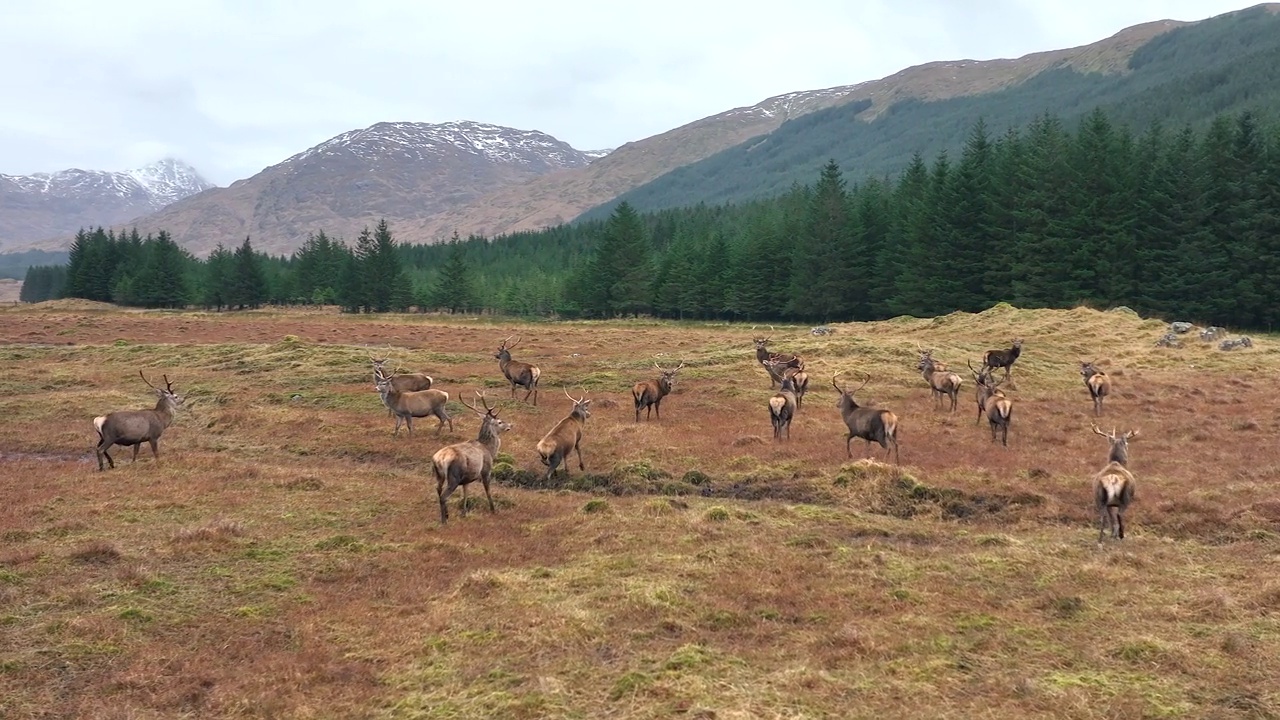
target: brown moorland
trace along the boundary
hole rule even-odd
[[[502,318],[339,315],[331,310],[222,313],[129,311],[79,301],[0,309],[0,493],[0,717],[176,718],[761,717],[1275,717],[1280,715],[1280,446],[1280,402],[1269,391],[1280,362],[1275,337],[1255,335],[1253,348],[1226,353],[1186,335],[1183,348],[1155,348],[1165,324],[1124,311],[1022,310],[1002,304],[983,313],[841,325],[823,338],[795,325],[775,328],[772,349],[803,354],[813,381],[788,443],[770,440],[768,375],[754,361],[750,325],[654,322],[531,322]],[[471,513],[440,526],[428,459],[443,444],[474,438],[478,419],[456,401],[483,388],[515,427],[503,437],[493,515],[473,487]],[[935,410],[916,365],[918,343],[955,369],[1018,336],[1026,341],[1008,392],[1015,408],[1007,450],[976,419],[970,375],[957,413]],[[1089,432],[1092,405],[1078,373],[1080,360],[1094,360],[1115,379],[1102,426],[1142,430],[1129,449],[1138,487],[1124,542],[1097,545],[1088,478],[1106,463],[1106,442]],[[160,441],[160,454],[100,474],[92,460],[93,416],[154,403],[136,372],[168,376],[188,403]],[[365,345],[389,347],[400,368],[426,372],[449,394],[457,430],[436,435],[433,422],[398,438],[374,390]],[[851,387],[872,374],[860,396],[901,416],[902,468],[846,458],[830,375],[840,369]],[[594,398],[582,445],[587,471],[543,485],[534,444],[570,407],[561,388]],[[539,407],[514,402],[492,354],[510,333],[524,337],[512,356],[543,368]],[[652,363],[686,363],[658,421],[634,423],[630,385],[655,373]]]

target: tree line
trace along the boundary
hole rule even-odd
[[[1072,128],[1051,113],[997,135],[981,119],[972,125],[957,158],[944,150],[928,161],[918,153],[897,177],[871,177],[850,184],[835,161],[828,162],[812,185],[795,184],[779,197],[736,204],[698,205],[642,214],[624,202],[607,218],[495,238],[471,236],[433,245],[397,244],[385,222],[360,234],[353,247],[318,232],[290,257],[270,257],[253,252],[247,239],[234,253],[221,248],[205,261],[195,260],[163,233],[153,239],[82,231],[72,248],[64,292],[70,296],[152,306],[251,307],[265,303],[333,303],[352,313],[419,309],[594,317],[637,315],[701,319],[843,321],[981,310],[1003,300],[1022,307],[1128,306],[1143,313],[1246,328],[1270,328],[1280,319],[1280,284],[1271,280],[1280,261],[1280,127],[1248,111],[1217,116],[1203,131],[1152,124],[1136,134],[1098,109]]]

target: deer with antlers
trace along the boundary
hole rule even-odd
[[[966,361],[977,382],[977,399],[979,411],[979,420],[984,413],[988,419],[992,435],[992,442],[995,442],[999,431],[1002,444],[1007,447],[1007,438],[1012,415],[1012,402],[998,386],[1006,380],[994,378],[988,367],[984,366],[981,372],[975,370],[970,362]]]
[[[1104,398],[1111,393],[1111,382],[1109,377],[1092,362],[1081,362],[1081,375],[1092,399],[1095,416],[1101,416]]]
[[[1000,368],[1004,368],[1004,382],[1010,379],[1012,366],[1020,356],[1023,342],[1021,338],[1015,338],[1012,343],[1012,347],[1008,349],[993,349],[986,352],[983,359],[984,370],[994,371]]]
[[[136,462],[141,444],[146,441],[152,450],[154,459],[158,464],[158,441],[165,429],[171,425],[179,407],[184,406],[184,398],[173,391],[172,384],[163,374],[164,388],[158,388],[149,382],[140,369],[139,376],[156,393],[157,401],[154,409],[118,411],[93,418],[98,440],[95,450],[100,471],[104,470],[103,457],[114,470],[114,461],[108,452],[115,445],[132,446],[132,462]]]
[[[779,363],[783,366],[802,370],[806,364],[799,355],[782,353],[775,353],[768,350],[767,343],[772,339],[770,335],[762,337],[753,337],[753,342],[755,346],[757,361],[766,367],[771,378],[771,388],[777,386],[781,381],[780,376],[770,369],[770,363]],[[774,326],[770,326],[771,333]]]
[[[923,377],[929,384],[936,407],[940,407],[944,396],[950,398],[950,411],[954,412],[958,403],[958,396],[963,380],[961,376],[956,373],[945,370],[945,366],[932,358],[933,350],[920,348],[918,344],[920,356],[917,368],[921,371]]]
[[[494,459],[500,450],[501,434],[512,429],[513,425],[497,417],[498,409],[490,407],[484,395],[476,393],[484,408],[483,412],[460,398],[461,403],[481,416],[481,424],[477,439],[443,447],[432,456],[432,466],[437,488],[442,524],[446,523],[448,518],[447,499],[460,485],[462,489],[461,514],[465,517],[467,510],[467,485],[477,480],[482,483],[491,512],[497,512],[490,491],[490,480]]]
[[[876,442],[886,449],[886,461],[891,451],[896,465],[900,464],[898,436],[898,416],[889,410],[859,406],[853,395],[869,383],[871,377],[868,373],[865,381],[856,389],[849,391],[841,387],[837,382],[840,373],[836,372],[832,378],[832,384],[839,394],[836,405],[848,430],[846,441],[847,457],[852,457],[850,443],[854,437],[865,439],[868,454],[871,442]]]
[[[514,343],[507,345],[512,336],[508,336],[500,345],[494,356],[499,362],[500,369],[511,384],[511,396],[514,400],[517,386],[526,388],[526,394],[522,401],[527,402],[531,393],[533,397],[533,405],[537,407],[538,385],[541,372],[537,366],[528,363],[511,360],[510,350],[517,346],[520,338]]]
[[[383,403],[391,412],[395,419],[395,426],[393,436],[397,435],[402,422],[407,425],[410,437],[413,433],[412,422],[413,418],[436,417],[439,422],[437,434],[441,432],[447,422],[452,433],[454,426],[446,408],[449,397],[449,392],[436,389],[417,391],[398,391],[394,389],[390,378],[383,377],[375,381],[375,389],[379,394]]]
[[[389,381],[393,390],[400,392],[411,392],[431,389],[433,382],[433,378],[423,373],[397,373],[393,363],[391,375],[387,373],[386,366],[390,361],[389,353],[380,358],[368,353],[373,366],[375,385],[380,380],[385,379]]]
[[[664,369],[655,362],[653,367],[659,371],[659,378],[639,382],[634,385],[632,391],[635,409],[635,420],[639,423],[641,410],[646,410],[646,421],[652,413],[656,413],[660,421],[660,403],[665,396],[671,393],[676,383],[676,373],[685,366],[683,360],[678,366],[672,369]]]
[[[591,400],[584,397],[575,400],[565,389],[565,394],[573,404],[570,414],[558,422],[537,444],[536,448],[543,463],[549,468],[544,479],[549,480],[557,468],[563,461],[565,476],[569,476],[568,463],[568,455],[576,450],[580,471],[585,471],[580,445],[585,424],[591,414],[589,407]]]
[[[783,373],[778,392],[767,401],[775,440],[782,440],[784,431],[788,441],[790,437],[790,427],[798,406],[794,373]],[[780,368],[784,363],[776,362],[771,365],[771,372]]]
[[[1128,459],[1128,441],[1140,433],[1135,429],[1118,436],[1115,430],[1108,434],[1092,424],[1093,432],[1107,439],[1110,445],[1107,465],[1094,475],[1093,482],[1095,507],[1099,515],[1100,526],[1098,542],[1102,543],[1108,529],[1113,539],[1124,539],[1123,514],[1133,500],[1135,488],[1135,479],[1127,467]]]

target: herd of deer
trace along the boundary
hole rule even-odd
[[[482,407],[459,400],[482,419],[477,439],[444,446],[431,457],[442,522],[448,522],[447,500],[458,487],[462,487],[462,514],[467,512],[467,484],[481,482],[491,511],[495,510],[489,483],[503,433],[512,429],[482,393],[476,392]],[[139,371],[141,378],[158,395],[154,409],[119,411],[94,418],[99,470],[104,470],[103,458],[114,468],[109,452],[114,445],[132,447],[135,462],[142,443],[147,442],[158,462],[158,440],[184,402],[164,375],[165,387],[156,387]],[[395,422],[394,436],[403,422],[412,436],[414,418],[436,417],[439,433],[447,423],[452,432],[453,422],[446,408],[450,393],[433,387],[433,379],[424,373],[387,373],[388,358],[369,356],[373,364],[374,386]],[[757,358],[778,391],[767,400],[775,441],[789,440],[791,422],[801,407],[810,382],[804,359],[797,355],[769,351],[770,336],[753,337]],[[1124,538],[1123,513],[1133,499],[1135,482],[1127,467],[1127,443],[1138,431],[1106,433],[1093,424],[1093,432],[1108,439],[1111,445],[1107,465],[1093,477],[1095,503],[1100,525],[1099,542],[1109,530],[1113,538]],[[976,382],[977,423],[986,415],[993,439],[1007,447],[1014,403],[999,387],[1010,379],[1013,366],[1021,354],[1022,340],[1015,339],[1011,348],[986,351],[980,370],[965,361]],[[868,454],[874,441],[899,463],[898,416],[890,410],[860,406],[854,396],[872,380],[870,374],[852,391],[839,385],[840,372],[834,372],[831,382],[838,394],[836,406],[846,426],[846,454],[852,458],[851,443],[854,438],[864,439]],[[586,471],[580,447],[586,420],[591,417],[590,398],[574,398],[565,391],[572,409],[535,446],[550,479],[560,465],[568,475],[569,454],[576,452],[580,471]],[[919,369],[938,407],[948,398],[950,412],[956,409],[963,378],[933,357],[933,350],[919,347]],[[522,402],[538,401],[539,367],[512,359],[510,351],[519,343],[507,336],[494,355],[515,399],[517,387],[526,390]],[[667,370],[655,364],[659,377],[636,383],[632,389],[636,423],[644,409],[647,420],[655,413],[660,421],[661,400],[671,393],[683,363]],[[1111,393],[1111,379],[1093,363],[1082,363],[1081,376],[1092,400],[1095,415],[1101,415],[1103,399]],[[996,370],[1003,370],[1003,377],[995,379]]]

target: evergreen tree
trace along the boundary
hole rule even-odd
[[[637,314],[646,309],[646,297],[649,286],[651,258],[644,225],[632,206],[624,201],[617,206],[604,227],[594,254],[585,271],[581,299],[585,302],[583,309],[593,315],[608,317],[619,314]]]
[[[798,317],[826,320],[849,318],[857,301],[857,284],[866,278],[853,266],[854,246],[854,233],[845,181],[838,165],[831,159],[823,168],[808,207],[804,231],[794,252],[788,313]]]
[[[201,292],[201,304],[207,308],[213,308],[220,312],[225,307],[230,305],[229,296],[231,285],[233,262],[233,255],[220,242],[204,264]]]
[[[450,250],[445,264],[441,267],[437,284],[434,289],[432,306],[446,309],[451,313],[463,312],[476,306],[476,299],[474,295],[471,269],[465,258],[465,250],[455,233],[454,241],[450,243]]]
[[[267,298],[267,283],[260,259],[253,249],[248,235],[241,246],[235,251],[231,260],[228,279],[227,304],[239,308],[258,308]]]

